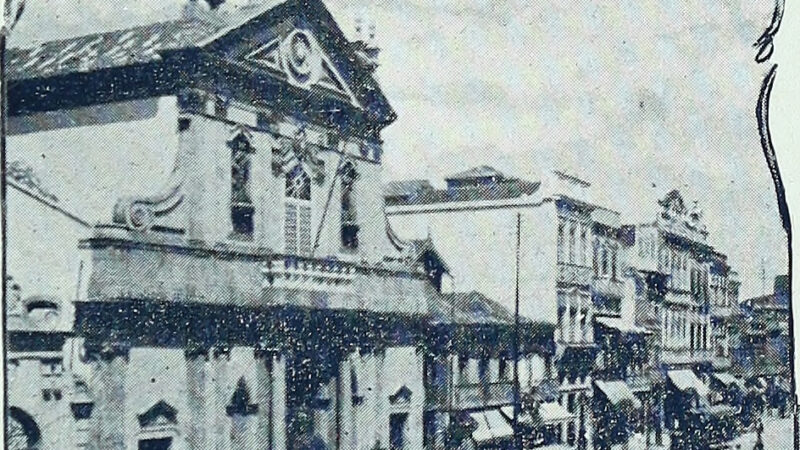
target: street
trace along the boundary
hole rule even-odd
[[[765,450],[790,450],[794,448],[793,435],[794,432],[791,417],[784,418],[766,417],[763,420],[764,425],[763,440]],[[730,448],[735,449],[749,450],[754,447],[756,440],[756,436],[755,432],[748,432],[732,442]]]
[[[765,417],[763,419],[764,426],[763,441],[765,450],[789,450],[793,449],[793,427],[791,418]],[[640,434],[635,434],[631,439],[628,448],[630,450],[643,450],[648,449],[652,450],[669,449],[669,439],[666,435],[662,446],[656,446],[651,443],[650,447],[646,447],[646,441],[644,435]],[[756,441],[756,436],[755,432],[748,432],[731,442],[728,447],[730,449],[752,450]],[[621,444],[613,447],[614,450],[620,450],[624,448]]]

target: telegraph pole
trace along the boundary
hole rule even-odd
[[[519,295],[520,259],[520,255],[521,213],[518,213],[516,224],[516,242],[515,265],[515,297],[513,338],[512,349],[514,361],[513,372],[513,427],[514,449],[519,450],[522,448],[522,437],[519,431],[520,399],[519,370],[518,366],[519,362],[519,328],[520,324],[519,307],[520,300]]]

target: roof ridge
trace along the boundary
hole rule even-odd
[[[123,32],[143,29],[153,27],[159,25],[175,24],[183,22],[190,23],[190,22],[199,23],[204,23],[210,25],[215,25],[214,23],[197,18],[178,17],[178,18],[157,21],[126,27],[91,33],[85,33],[63,38],[47,40],[29,46],[9,47],[8,50],[13,51],[34,50],[39,47],[50,44],[64,43],[86,38],[119,33]]]
[[[82,218],[76,214],[68,210],[54,201],[45,197],[21,184],[15,180],[6,178],[6,184],[14,188],[42,204],[52,209],[73,221],[88,228],[92,226],[91,223]]]

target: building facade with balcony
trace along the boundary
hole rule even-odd
[[[599,314],[618,316],[625,291],[619,214],[590,200],[589,182],[556,170],[541,181],[532,182],[510,177],[490,167],[482,166],[445,178],[446,187],[438,190],[430,182],[422,180],[391,183],[385,188],[386,211],[393,229],[401,236],[431,236],[445,260],[459,261],[451,269],[452,283],[459,290],[475,290],[513,309],[516,283],[519,279],[520,315],[531,320],[544,321],[553,325],[556,348],[553,363],[553,379],[557,386],[559,403],[577,418],[562,428],[566,444],[583,448],[591,438],[590,401],[592,390],[592,373],[597,352],[594,336],[595,317]],[[519,254],[516,244],[519,232]]]
[[[47,448],[72,448],[72,431],[54,431],[55,418],[75,418],[72,403],[78,404],[85,448],[108,449],[139,448],[300,448],[322,444],[330,448],[422,448],[425,405],[422,352],[429,297],[436,294],[428,269],[412,250],[393,240],[386,224],[381,193],[381,132],[395,117],[373,76],[375,64],[363,42],[348,42],[321,1],[286,1],[251,5],[226,14],[217,12],[9,50],[9,161],[21,160],[38,166],[57,189],[61,202],[45,205],[71,224],[42,232],[40,219],[23,202],[31,196],[23,192],[8,204],[21,219],[9,244],[23,292],[37,292],[38,284],[53,283],[70,319],[69,332],[77,347],[66,349],[58,331],[37,354],[9,351],[10,363],[18,365],[9,392],[14,415],[22,449],[38,443]],[[82,385],[54,373],[34,384],[28,370],[58,370],[57,353],[68,368],[76,354],[86,365]],[[25,313],[37,313],[49,302],[22,298]],[[55,244],[44,245],[35,230],[45,237],[63,231]],[[17,389],[24,384],[41,393]]]
[[[714,400],[709,387],[712,376],[727,380],[734,379],[726,372],[731,368],[730,345],[738,294],[738,276],[727,263],[727,257],[707,243],[708,232],[702,221],[702,211],[695,205],[689,209],[678,191],[670,191],[659,203],[661,210],[654,222],[626,227],[627,258],[635,285],[635,323],[654,334],[654,353],[664,384],[661,418],[669,428],[685,419],[685,412]]]
[[[522,319],[517,331],[518,347],[513,346],[515,320],[512,312],[477,291],[445,294],[430,303],[430,344],[426,349],[424,366],[426,397],[425,446],[430,449],[453,448],[457,445],[479,448],[512,448],[514,436],[514,400],[522,407],[522,397],[551,377],[553,351],[553,326]],[[514,393],[514,368],[515,354],[518,361],[518,398]],[[517,425],[521,427],[528,411],[518,410]],[[554,417],[545,415],[547,420],[564,421],[564,417]]]

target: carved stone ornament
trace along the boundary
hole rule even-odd
[[[319,147],[310,142],[304,129],[300,129],[294,138],[281,138],[277,147],[273,148],[272,157],[272,168],[274,176],[283,176],[298,164],[302,164],[306,170],[312,177],[317,184],[322,184],[325,178],[324,169],[324,161],[318,157]]]
[[[245,56],[246,61],[283,73],[290,84],[306,89],[318,86],[338,93],[348,98],[354,105],[358,106],[358,102],[341,75],[323,51],[315,38],[308,30],[294,29],[282,38],[276,38]]]
[[[659,203],[663,208],[662,217],[673,223],[678,224],[689,230],[702,232],[706,232],[706,227],[702,222],[703,212],[699,207],[697,202],[695,201],[691,209],[686,207],[683,197],[677,190],[673,190],[666,195],[664,199],[660,200]]]
[[[180,205],[184,198],[183,186],[184,174],[177,162],[167,184],[167,188],[160,192],[149,196],[133,196],[120,198],[113,209],[113,223],[124,225],[131,230],[142,231],[150,230],[158,218],[166,215]]]

